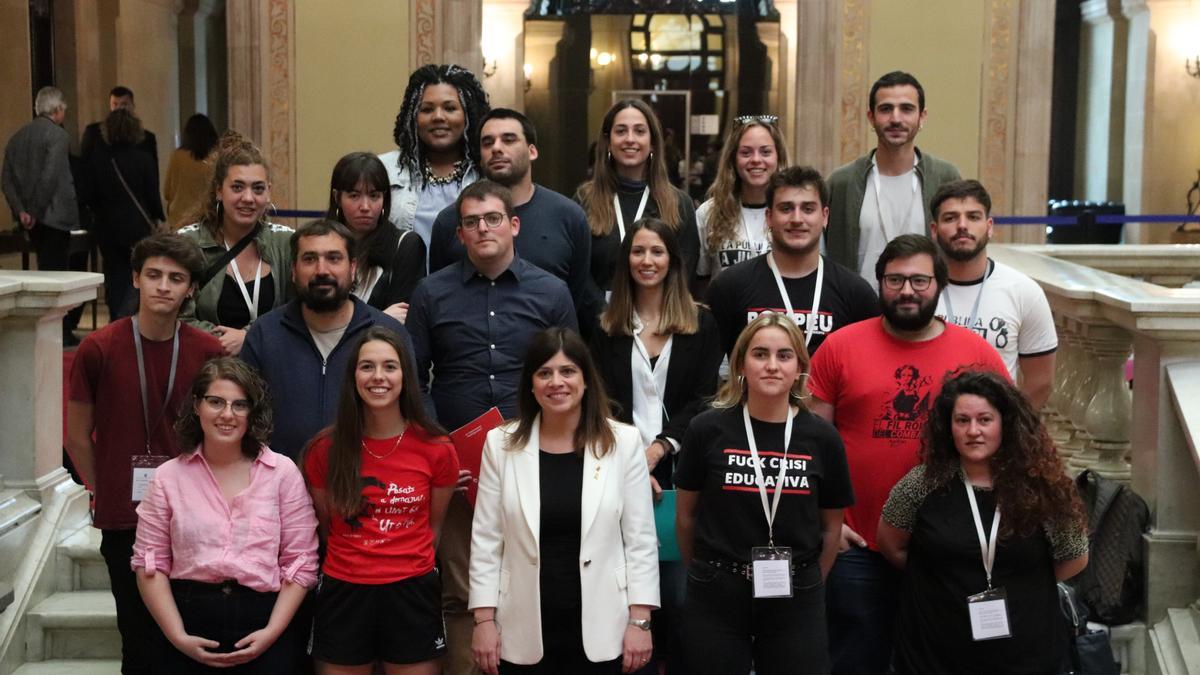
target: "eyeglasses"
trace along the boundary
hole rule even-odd
[[[460,224],[463,229],[468,230],[473,230],[477,228],[482,220],[487,225],[489,229],[494,229],[500,226],[508,216],[506,214],[498,212],[491,212],[478,216],[468,216],[460,218]]]
[[[760,123],[770,125],[775,125],[778,123],[779,117],[775,115],[743,115],[734,118],[735,123],[739,125],[745,125],[753,123]]]
[[[883,283],[886,288],[890,290],[897,291],[902,289],[907,281],[913,290],[919,292],[927,290],[935,277],[919,274],[915,275],[889,274],[885,274],[882,278]]]
[[[218,396],[207,395],[202,397],[205,406],[211,413],[220,414],[228,407],[232,410],[233,414],[239,417],[244,417],[248,415],[252,408],[252,404],[249,400],[241,399],[230,401]]]

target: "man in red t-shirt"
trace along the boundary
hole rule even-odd
[[[947,374],[970,368],[988,369],[1007,376],[1007,369],[995,350],[975,333],[933,318],[940,292],[947,282],[947,269],[932,240],[923,235],[901,235],[887,244],[876,265],[882,316],[852,324],[830,335],[811,362],[809,388],[813,395],[811,410],[834,423],[845,445],[856,502],[846,512],[840,554],[827,580],[827,610],[833,673],[886,673],[890,659],[898,574],[876,550],[874,537],[882,508],[893,485],[918,463],[921,436],[930,406]]]
[[[93,525],[101,530],[101,546],[116,603],[118,629],[122,637],[122,673],[150,673],[149,661],[158,628],[142,602],[130,564],[137,523],[135,506],[149,484],[155,466],[180,453],[173,426],[187,399],[195,375],[204,362],[222,354],[221,344],[211,335],[180,323],[177,318],[182,303],[193,293],[204,266],[203,254],[193,242],[174,234],[155,234],[140,241],[132,251],[133,283],[139,294],[139,308],[136,316],[119,319],[92,333],[80,345],[73,360],[69,387],[67,448],[77,470],[94,497]]]

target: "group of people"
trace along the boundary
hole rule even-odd
[[[761,114],[732,120],[710,197],[699,208],[667,178],[662,130],[651,107],[636,99],[616,103],[603,120],[591,177],[570,199],[531,181],[537,133],[523,113],[491,108],[475,76],[456,66],[423,66],[413,74],[396,121],[395,153],[345,155],[332,170],[327,215],[294,230],[269,222],[270,169],[258,148],[232,133],[217,145],[204,214],[178,233],[147,236],[132,246],[131,277],[139,307],[84,339],[71,371],[67,446],[95,501],[95,517],[117,604],[125,672],[302,672],[311,662],[319,673],[852,673],[1053,673],[1066,650],[1065,626],[1055,621],[1055,582],[1083,569],[1088,553],[1081,505],[1037,413],[1049,393],[1056,340],[1047,302],[1034,282],[987,257],[991,203],[985,188],[914,145],[925,114],[923,89],[909,73],[888,73],[871,89],[869,114],[878,148],[825,178],[812,167],[792,166],[776,118]],[[494,409],[507,421],[487,431],[478,473],[467,471],[449,435]],[[677,539],[679,559],[660,559],[661,541]],[[673,528],[655,514],[673,502]]]

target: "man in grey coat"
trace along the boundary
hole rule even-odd
[[[44,87],[38,91],[35,102],[36,118],[13,134],[5,149],[2,176],[2,189],[15,220],[28,232],[34,246],[39,270],[69,270],[68,251],[71,231],[80,224],[75,188],[69,164],[69,135],[61,126],[66,114],[67,105],[62,91],[54,87]],[[68,327],[64,327],[64,337],[76,342]]]

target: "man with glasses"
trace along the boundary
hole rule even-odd
[[[514,254],[514,243],[522,224],[515,214],[509,189],[486,178],[463,189],[454,205],[459,217],[457,234],[466,252],[466,257],[424,278],[413,293],[406,325],[412,336],[421,384],[441,425],[452,431],[496,406],[506,419],[517,415],[517,389],[526,348],[537,333],[550,326],[577,328],[575,309],[565,282]],[[438,553],[443,586],[443,606],[447,632],[448,673],[474,673],[470,650],[473,627],[472,615],[467,611],[471,508],[460,492],[453,496],[443,524]]]
[[[830,176],[830,225],[826,241],[826,252],[829,257],[857,271],[872,284],[876,282],[872,266],[885,245],[895,237],[905,233],[926,234],[931,217],[930,200],[942,184],[961,178],[958,170],[951,164],[917,148],[914,140],[926,122],[925,91],[910,73],[895,71],[883,75],[870,89],[867,119],[878,139],[877,147],[867,154],[835,170]]]
[[[135,507],[146,492],[155,468],[181,452],[173,425],[184,408],[193,404],[188,395],[193,379],[204,363],[222,353],[221,343],[207,333],[181,323],[178,319],[180,307],[196,290],[196,280],[206,266],[200,249],[191,241],[176,234],[154,234],[140,241],[132,250],[133,285],[140,297],[136,315],[119,319],[88,335],[81,343],[72,362],[67,411],[67,449],[78,472],[94,496],[93,526],[101,530],[100,550],[108,570],[122,642],[122,673],[151,673],[149,656],[163,638],[141,599],[130,563],[138,519]]]
[[[918,463],[922,430],[945,375],[962,368],[983,369],[1008,374],[997,352],[973,332],[934,318],[940,292],[947,285],[947,269],[933,241],[925,235],[904,234],[887,243],[875,266],[882,316],[852,324],[830,335],[812,360],[808,385],[813,397],[809,408],[835,425],[845,445],[856,502],[846,511],[839,556],[825,584],[833,674],[886,673],[891,656],[893,623],[899,574],[878,552],[874,539],[882,508],[894,484]]]

